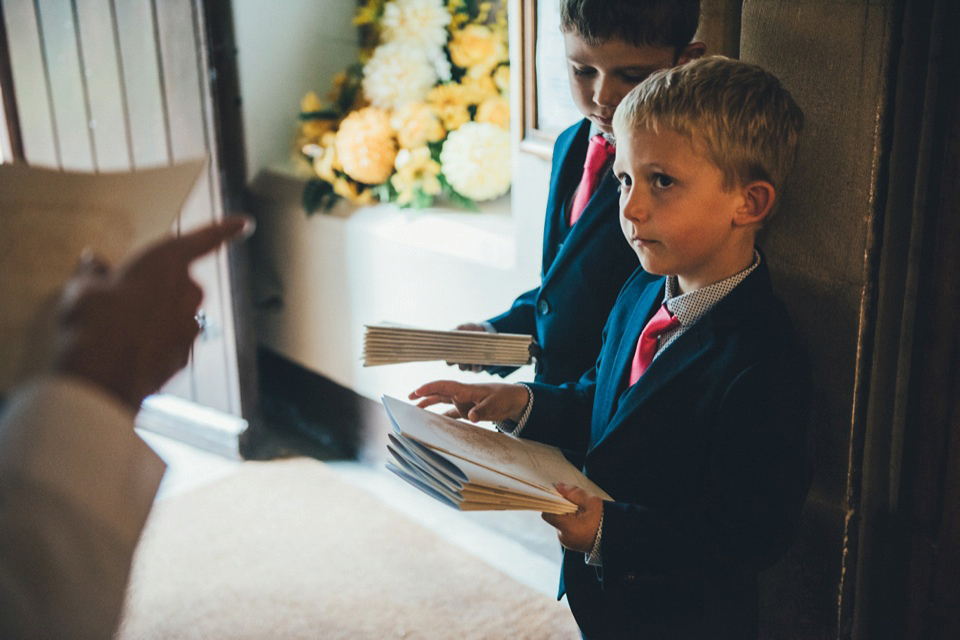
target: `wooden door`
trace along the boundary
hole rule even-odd
[[[6,152],[33,164],[73,170],[107,171],[140,169],[205,156],[211,160],[179,217],[177,228],[189,229],[223,216],[223,193],[211,87],[216,78],[209,60],[203,0],[2,0],[2,11],[7,43],[4,62],[6,115],[11,133]],[[223,250],[195,264],[194,275],[206,293],[203,310],[208,326],[196,344],[189,366],[166,386],[165,393],[235,416],[242,416],[236,337],[227,253]]]

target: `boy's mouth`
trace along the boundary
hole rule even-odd
[[[605,117],[594,113],[593,117],[594,121],[599,125],[606,127],[612,126],[612,117]]]

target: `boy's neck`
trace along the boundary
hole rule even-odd
[[[710,277],[690,279],[676,273],[676,282],[678,291],[675,295],[681,295],[702,289],[737,275],[753,266],[759,259],[759,255],[752,243],[747,252],[739,252],[738,257],[730,261],[728,267],[718,271]]]

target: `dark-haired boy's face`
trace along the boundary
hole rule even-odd
[[[637,46],[618,39],[614,39],[591,45],[574,32],[564,32],[564,42],[572,97],[579,111],[598,126],[604,133],[612,133],[612,120],[615,109],[627,93],[653,72],[675,65],[674,50],[670,47]]]

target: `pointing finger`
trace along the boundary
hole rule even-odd
[[[244,216],[233,216],[183,234],[177,238],[172,240],[184,261],[189,263],[211,252],[227,241],[243,233],[247,237],[252,234],[255,229],[255,224],[251,218]]]

